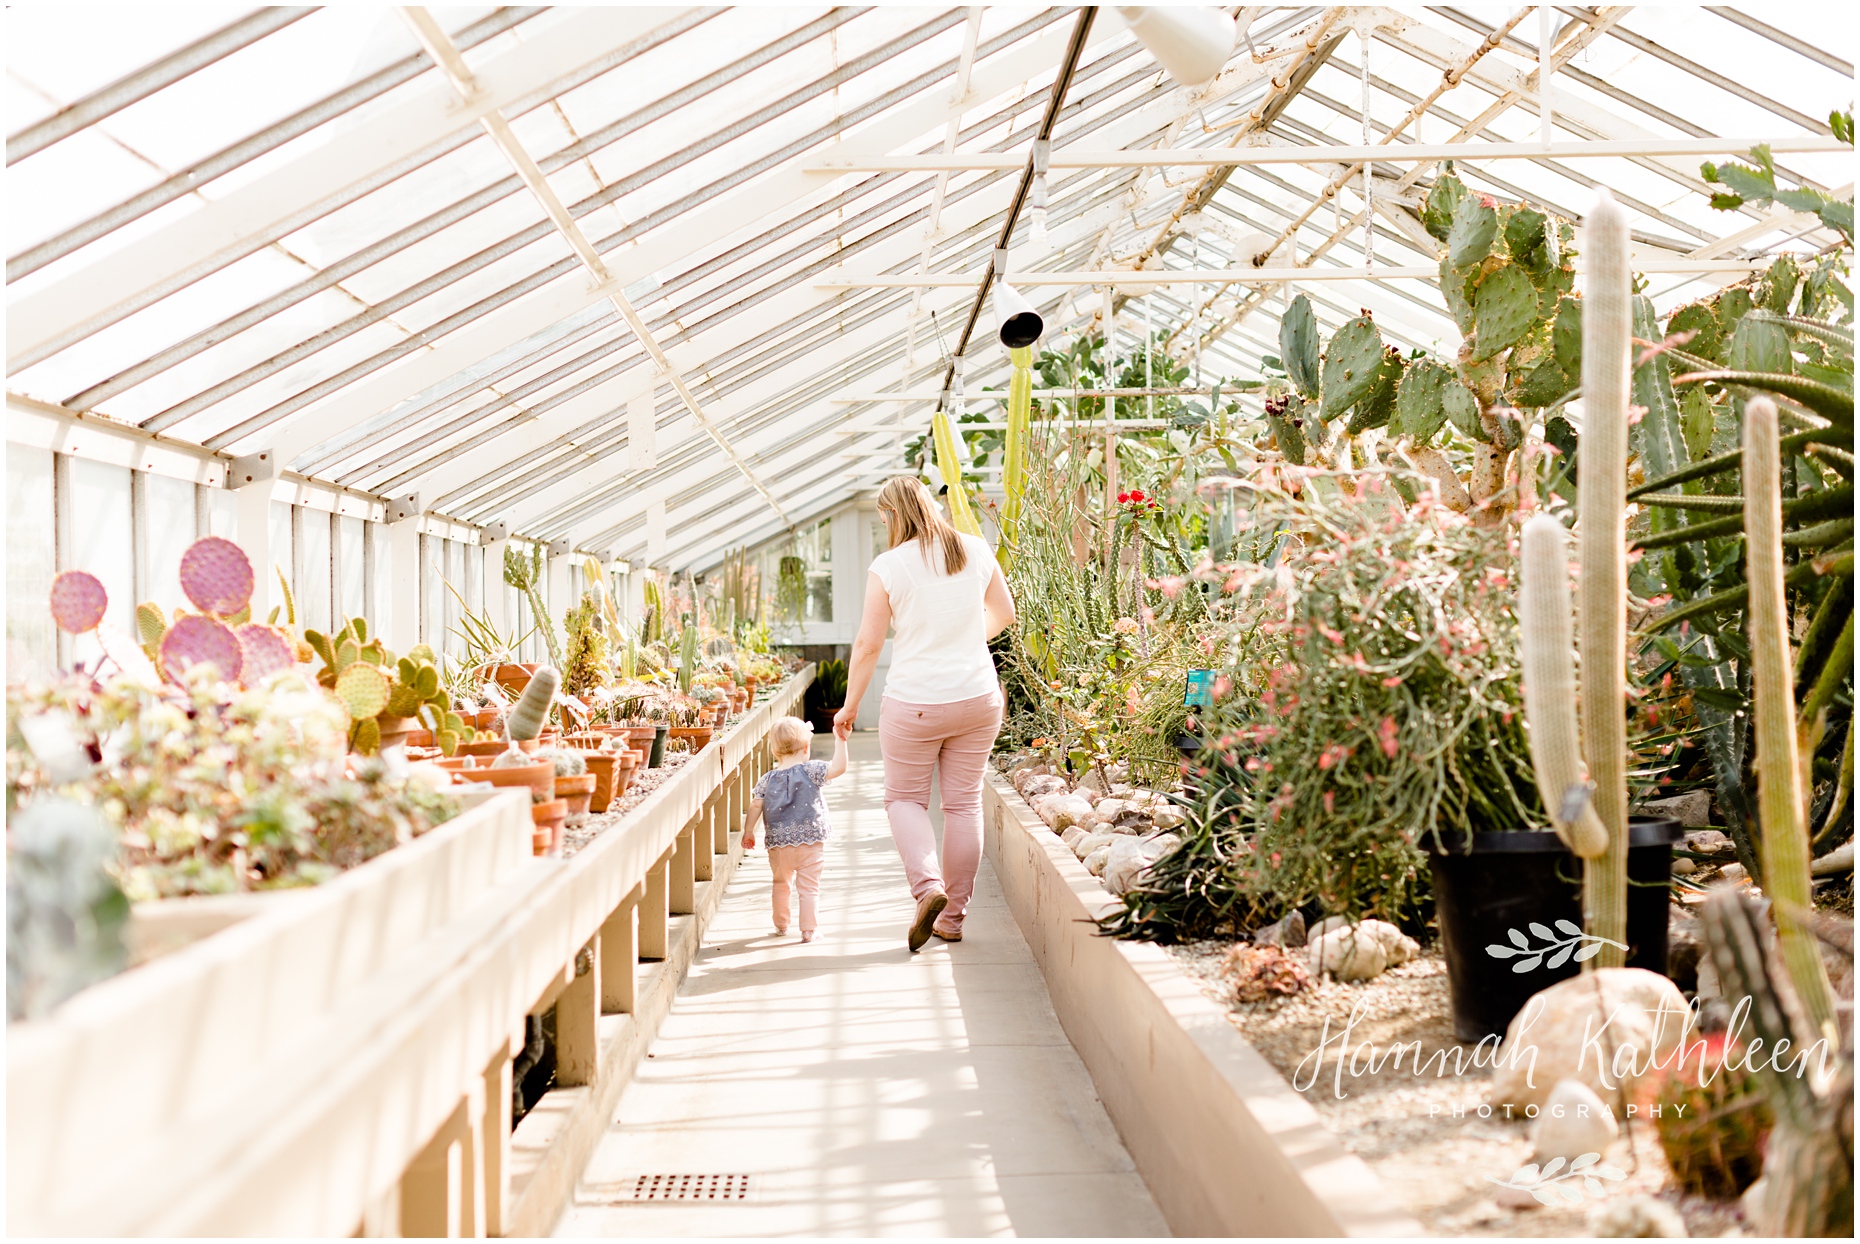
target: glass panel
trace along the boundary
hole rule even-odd
[[[339,567],[338,614],[344,620],[365,614],[365,569],[364,536],[365,520],[350,516],[338,516],[337,522],[338,562]]]
[[[806,586],[806,602],[802,621],[829,623],[833,621],[832,560],[832,534],[831,519],[821,521],[798,538],[797,549],[805,564]]]
[[[369,523],[367,537],[372,551],[373,573],[373,596],[372,613],[367,614],[372,634],[384,634],[392,624],[392,595],[393,571],[389,538],[383,524]]]
[[[294,521],[291,503],[275,501],[270,502],[270,516],[271,566],[254,566],[255,575],[268,575],[275,585],[277,572],[281,570],[294,579],[296,564],[294,557],[293,533]]]
[[[191,482],[148,473],[143,480],[146,502],[146,530],[142,533],[147,549],[148,597],[166,612],[188,604],[180,586],[179,567],[181,557],[193,542],[196,524],[196,486]]]
[[[299,580],[295,587],[298,625],[327,632],[331,627],[331,514],[321,510],[300,506],[298,527],[301,541],[295,561]]]
[[[231,490],[220,488],[208,488],[208,534],[228,539],[236,539],[237,529],[237,498]]]
[[[56,662],[55,632],[47,606],[54,566],[55,541],[54,518],[53,453],[49,450],[9,444],[6,449],[7,510],[6,625],[6,660],[9,680],[49,675]]]
[[[86,570],[101,580],[108,595],[107,621],[126,630],[133,628],[134,618],[130,469],[74,458],[69,461],[70,498],[68,511],[72,546],[63,560],[65,568]],[[79,645],[79,655],[88,662],[96,653],[95,641],[87,638]]]

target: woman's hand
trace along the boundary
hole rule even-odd
[[[833,732],[836,738],[847,741],[854,727],[858,710],[856,704],[848,703],[836,712],[833,721]]]

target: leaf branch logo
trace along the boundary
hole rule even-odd
[[[1583,1204],[1585,1192],[1598,1197],[1604,1197],[1607,1191],[1601,1180],[1618,1181],[1625,1179],[1625,1172],[1611,1165],[1600,1163],[1600,1153],[1592,1152],[1577,1157],[1565,1168],[1565,1159],[1558,1157],[1541,1167],[1532,1163],[1519,1169],[1507,1181],[1488,1175],[1487,1182],[1528,1193],[1541,1204],[1552,1207]],[[1565,1182],[1580,1179],[1580,1184]]]
[[[1510,929],[1505,932],[1512,945],[1490,944],[1485,948],[1488,955],[1498,959],[1520,958],[1510,969],[1515,973],[1527,973],[1545,965],[1546,955],[1550,969],[1560,968],[1568,961],[1583,962],[1599,954],[1604,944],[1625,950],[1627,946],[1613,940],[1586,934],[1572,920],[1558,919],[1555,924],[1562,937],[1541,923],[1533,922],[1528,925],[1530,932],[1544,944],[1536,947],[1525,934],[1516,929]]]

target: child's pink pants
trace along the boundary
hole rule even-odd
[[[799,927],[802,932],[812,932],[816,930],[817,902],[824,862],[824,843],[812,843],[802,845],[769,847],[768,853],[773,879],[771,892],[773,921],[777,929],[786,932],[790,923],[790,892],[791,882],[799,897]]]
[[[913,704],[886,697],[881,700],[879,731],[885,777],[885,809],[915,900],[941,886],[950,901],[938,923],[959,931],[964,911],[972,895],[982,849],[981,799],[984,770],[1002,720],[1002,704],[998,692],[945,704]],[[943,816],[943,851],[939,868],[935,834],[928,813],[933,775],[937,782]]]

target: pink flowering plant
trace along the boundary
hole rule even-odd
[[[1130,894],[1118,931],[1142,937],[1246,923],[1317,899],[1329,913],[1413,918],[1426,884],[1424,852],[1440,830],[1515,830],[1547,823],[1534,786],[1522,715],[1512,542],[1507,530],[1478,527],[1434,502],[1420,480],[1415,504],[1406,503],[1385,472],[1334,473],[1300,470],[1260,479],[1238,521],[1237,556],[1260,559],[1203,564],[1193,576],[1214,585],[1219,597],[1205,640],[1218,677],[1215,705],[1201,715],[1204,748],[1195,765],[1204,797],[1198,833],[1155,871],[1150,888]]]

